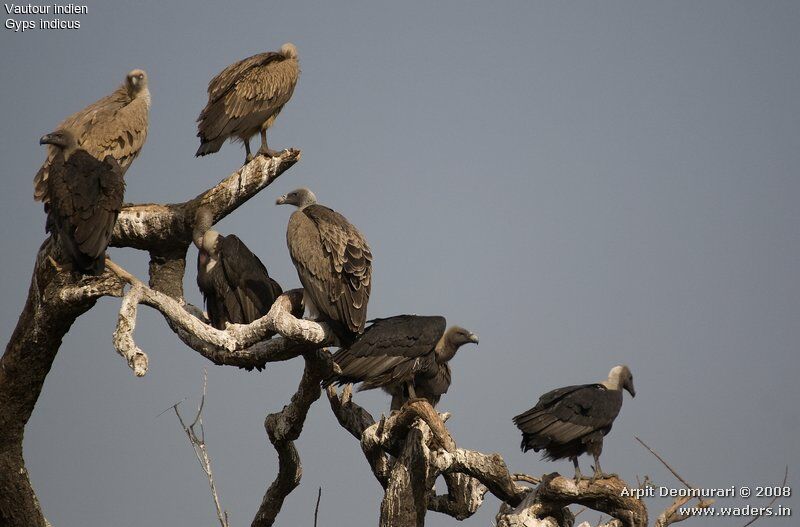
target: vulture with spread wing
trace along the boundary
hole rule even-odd
[[[462,345],[469,343],[478,343],[478,336],[462,327],[454,326],[445,331],[446,320],[441,316],[429,316],[401,315],[384,319],[376,319],[353,344],[336,352],[333,357],[342,370],[341,374],[325,382],[341,384],[361,382],[359,391],[381,387],[392,396],[391,410],[399,410],[409,398],[426,398],[434,407],[451,384],[451,370],[448,364]]]
[[[84,274],[99,275],[105,268],[105,252],[111,237],[115,223],[122,206],[125,186],[122,169],[113,156],[107,155],[102,162],[78,147],[75,134],[71,130],[63,129],[41,137],[40,144],[49,144],[56,152],[49,165],[49,175],[46,181],[49,198],[47,226],[47,231],[52,233],[75,270]]]
[[[367,306],[371,290],[372,254],[364,236],[345,217],[333,210],[317,203],[315,195],[308,188],[300,188],[278,198],[276,204],[291,204],[298,208],[290,217],[287,230],[287,242],[290,255],[304,289],[304,304],[311,317],[329,323],[343,345],[351,343],[357,335],[363,333],[367,315]]]
[[[128,73],[124,83],[112,93],[67,118],[58,126],[58,130],[70,129],[77,143],[77,148],[82,149],[95,158],[101,160],[109,156],[113,157],[121,168],[123,175],[139,153],[146,140],[148,130],[150,99],[147,76],[142,69],[134,69]],[[53,161],[59,148],[55,145],[50,146],[46,160],[36,175],[34,181],[34,199],[45,203],[49,202],[47,181]]]
[[[514,417],[513,421],[522,432],[521,450],[544,450],[543,459],[554,460],[568,458],[574,462],[576,483],[582,478],[578,463],[578,456],[587,452],[594,457],[594,473],[592,480],[605,477],[600,467],[599,459],[602,449],[604,436],[608,434],[622,406],[623,400],[622,388],[626,390],[635,398],[635,393],[632,374],[627,366],[621,365],[611,369],[607,380],[600,383],[570,386],[553,390],[541,396],[536,406],[524,413]]]
[[[197,283],[205,301],[209,320],[215,328],[224,330],[226,323],[237,324],[248,324],[266,315],[277,297],[283,292],[280,285],[270,277],[266,268],[257,256],[236,236],[231,234],[224,236],[212,229],[213,217],[211,210],[202,206],[196,213],[193,240],[198,249],[197,272]]]
[[[262,144],[257,154],[273,156],[278,153],[267,146],[266,133],[292,95],[300,73],[296,46],[287,42],[278,51],[257,54],[230,65],[210,81],[208,88],[208,102],[198,118],[198,136],[201,140],[201,144],[195,155],[202,156],[217,152],[228,138],[244,142],[246,151],[246,162],[252,160],[249,139],[260,131]]]

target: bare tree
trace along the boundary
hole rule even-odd
[[[300,458],[294,443],[302,431],[309,407],[322,395],[321,381],[339,370],[325,347],[337,343],[328,325],[294,317],[291,312],[302,305],[302,290],[289,290],[279,297],[267,315],[248,325],[230,325],[219,331],[208,324],[201,310],[184,302],[182,285],[195,214],[200,205],[210,208],[216,223],[273,182],[300,159],[300,151],[288,150],[273,158],[258,157],[210,189],[183,203],[125,205],[114,231],[112,246],[148,251],[150,258],[148,285],[109,261],[106,272],[95,278],[57,271],[50,261],[61,257],[58,247],[48,238],[37,253],[27,301],[0,363],[0,525],[43,527],[47,524],[28,477],[22,453],[23,433],[63,338],[78,317],[92,308],[101,296],[123,298],[113,339],[115,348],[138,377],[148,373],[148,355],[136,345],[134,335],[139,304],[158,310],[181,341],[216,365],[263,368],[267,363],[303,357],[305,367],[297,389],[282,411],[266,416],[265,427],[279,458],[278,473],[268,488],[251,524],[256,527],[273,525],[287,495],[299,485],[302,473]],[[439,415],[425,400],[412,400],[399,411],[378,421],[352,400],[350,386],[339,393],[329,386],[327,396],[332,410],[342,427],[359,441],[377,482],[385,491],[380,507],[380,526],[423,526],[428,510],[463,520],[476,513],[489,492],[503,503],[497,515],[497,526],[567,526],[575,522],[569,504],[581,504],[615,518],[608,525],[645,527],[648,516],[643,501],[620,493],[628,485],[617,477],[577,483],[554,473],[540,478],[510,472],[502,456],[459,448],[446,427],[447,414]],[[221,526],[229,522],[219,503],[202,430],[202,403],[191,426],[178,415],[209,481]],[[442,477],[448,492],[436,495],[434,482]],[[275,332],[280,336],[265,340],[266,334]]]

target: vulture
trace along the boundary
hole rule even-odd
[[[70,129],[62,129],[41,137],[40,144],[48,144],[56,151],[49,165],[49,176],[46,181],[50,201],[48,207],[47,231],[52,233],[64,252],[68,256],[73,268],[84,274],[99,275],[105,270],[105,252],[112,234],[115,223],[122,206],[125,188],[123,170],[113,156],[107,155],[102,162],[78,147],[75,134]]]
[[[360,231],[338,212],[317,203],[315,195],[308,188],[300,188],[278,198],[276,205],[288,204],[295,205],[298,209],[291,214],[287,230],[287,242],[291,258],[295,266],[304,289],[304,304],[311,317],[329,323],[343,346],[352,343],[357,335],[363,333],[371,287],[372,255],[369,246]]]
[[[196,214],[193,240],[198,249],[197,270],[197,284],[204,298],[210,323],[217,329],[224,330],[226,323],[248,324],[266,315],[274,302],[282,292],[280,285],[270,277],[266,268],[257,256],[236,236],[232,234],[224,236],[211,229],[213,218],[211,210],[202,206]]]
[[[223,143],[230,138],[244,142],[246,153],[246,162],[252,161],[249,139],[258,132],[261,132],[261,146],[257,154],[273,156],[278,153],[267,146],[266,133],[292,95],[300,73],[297,51],[293,44],[285,42],[278,52],[266,52],[251,56],[228,66],[212,79],[208,87],[208,103],[198,117],[198,136],[202,142],[195,155],[202,156],[219,151]]]
[[[134,69],[128,73],[124,83],[112,93],[67,118],[58,126],[59,130],[70,129],[75,138],[78,147],[97,159],[104,159],[110,155],[115,159],[124,173],[139,153],[146,139],[148,129],[150,98],[146,73],[140,69]],[[57,146],[50,146],[47,157],[34,179],[34,200],[49,203],[47,182],[53,161],[57,153]]]
[[[568,458],[574,463],[576,483],[582,478],[578,463],[578,456],[587,452],[594,457],[594,473],[592,480],[607,477],[601,470],[599,462],[604,436],[608,434],[622,406],[623,399],[622,388],[635,397],[632,373],[627,366],[619,365],[611,369],[607,380],[594,384],[576,385],[556,389],[544,394],[533,408],[515,417],[513,421],[522,432],[521,449],[525,452],[531,449],[535,451],[544,450],[543,459],[554,460]]]
[[[451,384],[451,370],[448,363],[463,344],[479,342],[477,335],[461,327],[453,326],[445,331],[445,318],[438,316],[401,315],[384,319],[376,319],[353,344],[336,352],[333,357],[343,372],[325,383],[340,384],[360,382],[359,391],[381,387],[392,396],[391,410],[399,410],[409,398],[425,398],[434,407]]]

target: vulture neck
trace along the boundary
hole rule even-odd
[[[608,379],[600,383],[605,387],[610,390],[621,391],[621,381],[620,374],[616,372],[612,372],[609,376]]]
[[[458,346],[452,343],[447,337],[447,335],[443,335],[437,343],[435,347],[435,354],[438,363],[445,363],[452,359],[458,350]]]

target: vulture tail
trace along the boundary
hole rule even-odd
[[[199,157],[218,152],[225,140],[225,138],[209,141],[203,141],[195,154],[195,157]]]

